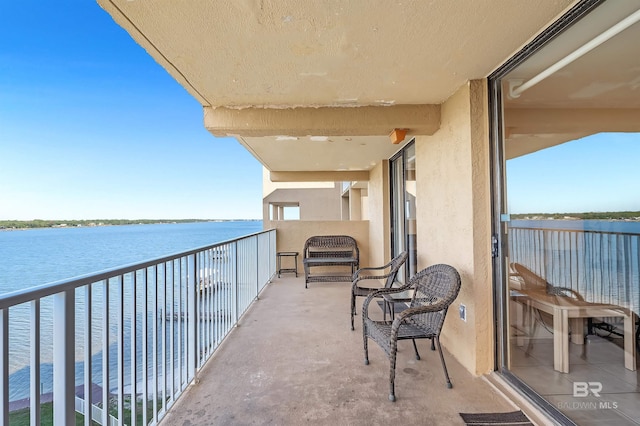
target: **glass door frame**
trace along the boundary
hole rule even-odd
[[[407,231],[409,227],[408,218],[406,212],[406,184],[408,175],[406,170],[408,149],[412,147],[415,151],[415,139],[413,139],[392,157],[389,160],[389,183],[390,205],[390,230],[391,256],[394,257],[404,250],[410,253],[406,263],[401,270],[402,282],[406,282],[410,277],[410,270],[417,268],[417,248],[413,250],[415,252],[412,256],[412,248],[410,246],[409,235]],[[402,172],[401,179],[402,183],[401,188],[396,188],[395,183],[394,162],[400,160],[401,162]],[[402,223],[399,230],[396,214],[396,201],[401,205],[401,209],[404,213],[402,217]],[[403,247],[396,247],[397,232],[402,232],[402,239]],[[413,268],[409,266],[410,262],[414,262]],[[398,200],[394,199],[400,197]]]
[[[510,385],[523,394],[555,421],[561,424],[575,425],[575,423],[567,417],[508,369],[508,339],[509,330],[507,320],[508,298],[506,292],[507,273],[504,262],[508,244],[505,224],[508,219],[504,195],[506,190],[503,127],[503,105],[502,78],[538,51],[546,44],[567,28],[601,4],[605,0],[581,0],[564,15],[550,26],[488,77],[489,119],[489,129],[491,182],[493,285],[495,334],[494,345],[494,368]]]

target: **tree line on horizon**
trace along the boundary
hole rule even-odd
[[[592,220],[640,220],[640,211],[623,211],[621,212],[594,212],[572,213],[537,213],[515,214],[510,215],[512,219],[542,218],[547,219],[563,219]]]
[[[80,220],[48,220],[36,219],[27,221],[17,220],[0,220],[0,229],[20,229],[43,228],[66,227],[114,226],[119,225],[157,224],[185,223],[204,222],[216,222],[237,221],[256,220],[254,219],[102,219]]]

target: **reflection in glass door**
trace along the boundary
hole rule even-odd
[[[412,142],[390,160],[391,190],[392,226],[391,230],[392,238],[392,255],[395,256],[405,250],[408,252],[408,259],[399,276],[405,280],[417,273],[416,210],[416,177],[415,144]]]
[[[587,18],[574,24],[500,78],[498,85],[502,98],[502,197],[500,209],[500,233],[504,242],[500,268],[504,271],[501,292],[504,301],[501,369],[524,390],[542,401],[550,412],[565,416],[578,424],[640,424],[640,385],[638,351],[640,331],[637,321],[640,304],[640,169],[637,165],[640,157],[640,95],[632,89],[640,64],[637,40],[640,36],[640,23],[633,26],[533,85],[522,84],[557,60],[560,53],[568,54],[580,47],[574,35],[598,31],[594,21],[606,29],[606,21],[618,21],[626,16],[625,6],[636,10],[640,3],[604,2]]]

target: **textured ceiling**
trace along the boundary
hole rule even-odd
[[[532,2],[507,0],[439,1],[410,1],[368,0],[364,1],[244,0],[213,1],[195,0],[159,0],[153,1],[99,0],[100,4],[164,67],[205,105],[235,107],[352,106],[406,104],[440,104],[467,80],[485,77],[574,1],[570,0],[548,0]]]
[[[226,134],[234,136],[271,171],[367,170],[396,151],[402,145],[390,145],[386,133],[396,127],[394,117],[369,135],[362,129],[373,128],[371,121],[353,119],[355,132],[339,135],[325,132],[330,124],[314,111],[318,107],[336,108],[439,105],[469,80],[485,78],[572,6],[574,0],[546,0],[534,1],[494,0],[452,1],[447,0],[401,1],[377,0],[358,1],[248,0],[209,1],[201,0],[158,0],[154,1],[98,0],[102,7],[180,83],[214,116],[219,107],[240,111],[238,126],[225,129]],[[504,112],[520,109],[550,109],[548,114],[536,115],[546,129],[535,129],[536,123],[523,122],[521,113],[516,121],[507,122],[507,156],[519,155],[598,130],[591,123],[557,113],[561,110],[600,108],[588,117],[604,117],[611,109],[612,129],[634,130],[628,126],[639,120],[620,119],[620,110],[640,108],[640,24],[636,24],[531,88],[516,99],[506,99]],[[511,73],[506,80],[530,78],[640,8],[640,0],[607,1]],[[307,122],[322,122],[317,126],[296,128],[276,114],[260,114],[259,109],[281,110],[305,107],[311,116]],[[293,129],[293,133],[278,133],[279,128]],[[242,118],[261,117],[254,122]],[[208,128],[215,134],[215,124]]]

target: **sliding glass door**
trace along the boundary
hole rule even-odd
[[[412,142],[390,160],[391,192],[391,216],[392,252],[393,257],[406,250],[409,255],[405,266],[399,274],[399,279],[405,281],[417,272],[416,213],[416,177],[415,144]]]
[[[640,97],[638,71],[640,67],[640,23],[609,31],[629,16],[640,13],[640,1],[623,2],[592,2],[591,10],[567,18],[551,31],[549,39],[527,49],[528,58],[519,60],[492,81],[497,146],[495,153],[497,192],[495,225],[502,247],[497,263],[500,325],[500,371],[561,421],[583,424],[640,424],[640,384],[638,350],[640,331],[637,320],[640,309],[640,131]],[[609,38],[600,44],[588,43],[606,32]]]

